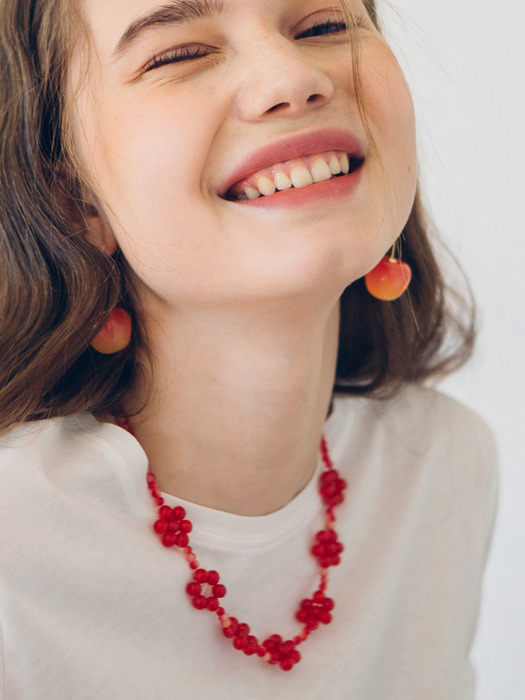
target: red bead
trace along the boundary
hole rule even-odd
[[[217,571],[212,570],[207,573],[207,583],[211,585],[216,585],[219,581],[220,577]]]
[[[177,533],[175,537],[175,543],[177,547],[183,548],[187,546],[189,541],[189,539],[187,535],[183,533]]]
[[[187,534],[191,532],[193,527],[191,521],[187,520],[182,520],[180,524],[180,527],[181,531]]]
[[[200,583],[192,582],[188,584],[186,588],[187,592],[191,597],[195,597],[201,594],[201,587]]]
[[[218,598],[224,598],[226,594],[226,590],[225,586],[221,584],[218,584],[213,587],[213,595]]]
[[[162,544],[166,547],[173,547],[175,544],[175,536],[171,533],[165,533],[162,537]]]
[[[282,641],[282,636],[275,634],[272,635],[261,644],[267,651],[271,653],[281,645]]]
[[[295,646],[293,642],[289,640],[280,645],[279,650],[280,654],[284,656],[287,656],[294,650]]]
[[[230,623],[235,629],[236,632],[238,627],[239,623],[238,619],[234,617],[230,617]]]
[[[203,569],[199,569],[195,572],[194,576],[194,580],[198,582],[199,583],[205,583],[207,580],[207,574],[208,572]]]
[[[166,505],[165,505],[160,508],[159,509],[159,516],[160,518],[165,520],[169,520],[172,518],[173,510],[172,508]]]
[[[242,637],[246,637],[249,635],[250,629],[249,625],[248,625],[244,623],[239,623],[237,627],[237,632],[238,636]]]
[[[246,637],[242,637],[238,636],[234,638],[233,642],[233,646],[238,650],[243,650],[246,646],[247,642]]]
[[[174,516],[176,520],[180,522],[181,521],[185,519],[186,513],[184,508],[180,506],[177,506],[174,510]]]
[[[200,595],[193,598],[192,602],[195,608],[199,610],[204,610],[207,606],[207,600],[204,596]]]
[[[243,650],[244,653],[249,656],[253,655],[257,652],[258,646],[258,642],[255,636],[249,635],[246,639],[246,644]]]
[[[224,636],[231,639],[235,637],[236,635],[236,630],[230,627],[226,628],[224,628],[223,631]]]
[[[318,626],[318,622],[317,617],[313,615],[308,615],[305,624],[306,629],[310,630],[315,630]]]
[[[219,605],[217,598],[213,597],[209,597],[208,599],[207,597],[207,607],[210,611],[214,612],[218,609]]]
[[[296,664],[300,661],[301,657],[301,655],[295,648],[291,653],[289,657],[293,662],[295,664]]]
[[[318,617],[319,622],[326,625],[330,623],[332,621],[332,617],[330,613],[326,611],[323,611]]]
[[[160,519],[156,521],[155,522],[153,528],[156,533],[159,534],[164,534],[168,528],[168,524],[166,520],[162,520]]]

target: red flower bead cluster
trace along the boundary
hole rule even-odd
[[[320,492],[324,502],[330,509],[336,506],[343,502],[344,498],[343,492],[347,485],[345,480],[340,477],[338,471],[332,468],[322,474],[320,481]]]
[[[340,562],[340,555],[345,547],[338,540],[337,533],[332,529],[327,529],[317,533],[315,543],[311,550],[314,556],[318,558],[321,568],[325,569],[331,566],[337,566]]]
[[[268,663],[274,665],[278,664],[282,670],[289,671],[300,661],[301,657],[300,653],[296,650],[296,645],[293,640],[283,641],[280,635],[274,634],[262,643],[262,647],[266,652],[265,656],[269,655]]]
[[[193,581],[188,584],[186,590],[188,594],[192,599],[192,603],[195,608],[199,610],[207,609],[214,612],[219,609],[219,599],[226,595],[226,590],[225,586],[219,583],[220,577],[217,571],[207,571],[203,569],[198,569],[194,572]],[[205,596],[205,592],[210,594]]]
[[[155,532],[159,535],[164,546],[169,547],[176,546],[182,548],[188,547],[189,539],[188,535],[192,529],[192,524],[190,520],[185,519],[186,514],[184,509],[180,506],[173,508],[163,504],[159,509],[158,513],[159,517],[155,522],[153,528]]]
[[[327,625],[332,621],[332,617],[331,613],[335,606],[334,601],[330,598],[326,597],[322,591],[318,589],[311,599],[304,599],[301,603],[300,608],[296,616],[299,622],[304,623],[306,631],[315,630],[319,624]]]

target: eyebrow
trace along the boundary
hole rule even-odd
[[[179,24],[222,14],[224,9],[222,0],[173,0],[168,4],[158,7],[132,22],[121,37],[113,53],[113,60],[124,53],[137,39],[141,34],[150,29],[157,26],[171,24]]]

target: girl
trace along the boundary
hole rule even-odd
[[[375,4],[369,0],[118,0],[1,0],[1,161],[0,500],[0,610],[3,699],[331,698],[417,700],[472,699],[474,683],[469,657],[494,510],[494,450],[490,434],[476,415],[421,383],[455,367],[468,357],[472,342],[472,320],[451,308],[418,202],[413,105],[400,69],[378,30]]]

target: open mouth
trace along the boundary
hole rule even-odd
[[[344,177],[360,169],[364,162],[364,157],[353,154],[349,154],[342,151],[332,150],[276,164],[271,166],[237,182],[228,189],[223,198],[233,202],[238,201],[253,200],[263,197],[277,196],[282,192],[293,188],[301,189],[336,178]]]

